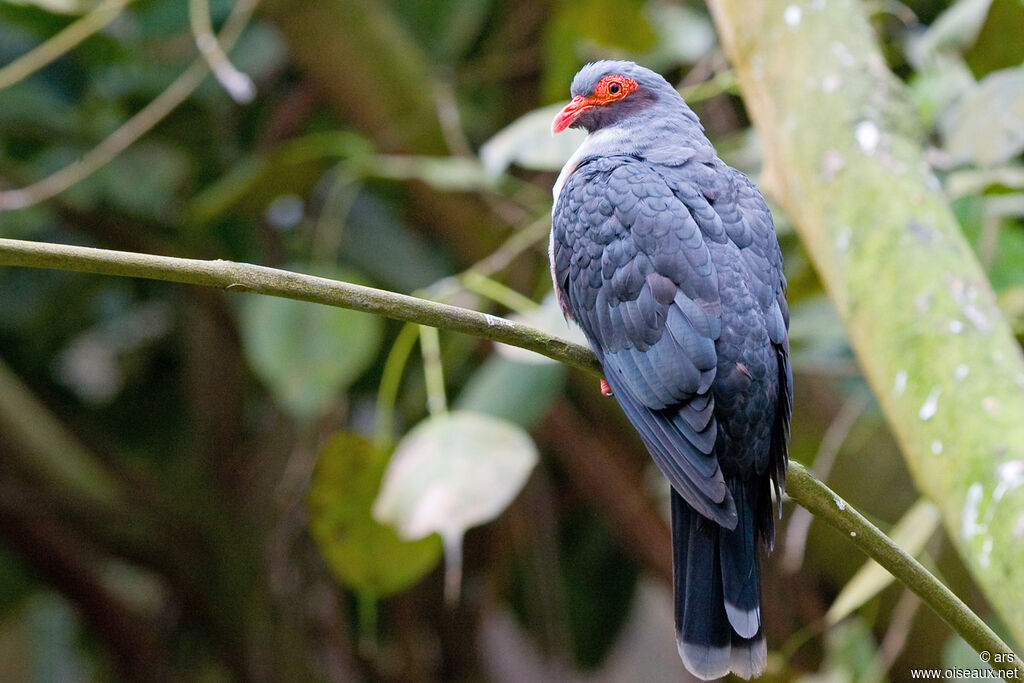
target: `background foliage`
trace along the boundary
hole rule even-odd
[[[592,378],[463,336],[425,332],[370,316],[301,303],[149,282],[8,267],[0,278],[0,680],[676,680],[683,674],[672,643],[665,486],[614,404],[600,397]],[[655,1],[264,1],[253,16],[229,2],[51,0],[0,5],[0,117],[0,236],[275,265],[528,318],[569,335],[545,298],[550,288],[545,252],[551,181],[575,141],[547,135],[552,112],[530,113],[566,98],[571,75],[586,60],[608,56],[634,57],[679,82],[726,161],[756,176],[761,156],[704,6]],[[929,154],[1013,326],[1024,335],[1024,42],[1024,8],[1018,0],[963,0],[948,7],[938,3],[865,5],[893,70],[909,84],[930,139]],[[765,570],[766,615],[774,679],[906,680],[910,667],[979,666],[976,658],[903,588],[874,577],[847,541],[788,505],[778,548]],[[854,361],[842,329],[784,215],[775,212],[789,273],[797,395],[792,454],[899,539],[983,616],[989,610],[912,483]],[[163,117],[136,143],[60,194],[61,169],[124,137],[122,126],[185,73],[205,67],[196,46],[196,19],[207,15],[217,29],[245,22],[229,60]],[[106,17],[103,29],[22,78],[16,60],[64,29]],[[443,533],[447,567],[437,535],[409,543],[373,514],[411,535]],[[416,476],[387,463],[395,445]],[[490,493],[477,506],[459,505],[480,490]]]

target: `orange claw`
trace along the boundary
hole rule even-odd
[[[612,396],[613,394],[612,389],[608,383],[605,378],[600,378],[600,389],[601,393],[605,396]]]

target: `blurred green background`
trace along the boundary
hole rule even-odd
[[[672,640],[667,487],[614,403],[600,396],[595,378],[463,335],[427,333],[365,314],[189,286],[43,270],[0,268],[0,681],[200,680],[205,681],[669,681],[685,677]],[[546,250],[551,183],[579,137],[550,138],[551,105],[566,101],[571,75],[589,59],[634,58],[678,82],[725,160],[757,178],[759,148],[704,5],[663,0],[331,0],[242,2],[161,0],[1,0],[0,5],[0,236],[283,267],[519,317],[564,336],[571,333],[551,306]],[[910,85],[933,164],[1018,336],[1024,332],[1024,5],[1018,0],[864,2],[892,70]],[[775,554],[766,562],[764,586],[771,680],[907,680],[910,667],[979,666],[971,651],[900,585],[851,579],[865,560],[845,539],[787,503]],[[900,538],[982,616],[990,612],[913,485],[853,357],[840,324],[785,216],[775,212],[789,277],[796,398],[791,457],[806,464],[885,530],[902,520]],[[215,79],[197,49],[208,24],[236,41],[225,59],[210,51]],[[65,47],[44,41],[81,30],[85,40]],[[134,142],[130,120],[152,128]],[[25,54],[51,57],[26,67]]]

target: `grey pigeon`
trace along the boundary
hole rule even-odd
[[[767,660],[761,606],[758,538],[770,550],[774,542],[773,486],[777,502],[785,477],[792,390],[783,263],[770,211],[751,179],[719,159],[700,122],[675,89],[661,75],[629,61],[600,61],[584,66],[571,82],[572,101],[553,120],[553,133],[575,126],[590,133],[564,168],[555,184],[550,256],[554,286],[565,315],[580,324],[603,368],[608,386],[671,486],[675,619],[679,653],[686,668],[702,680],[732,673],[747,678],[762,674]]]

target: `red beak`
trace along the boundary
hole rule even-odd
[[[588,109],[592,106],[592,102],[588,101],[583,95],[577,95],[562,109],[552,122],[552,134],[556,134],[561,132],[570,126],[584,110]]]

